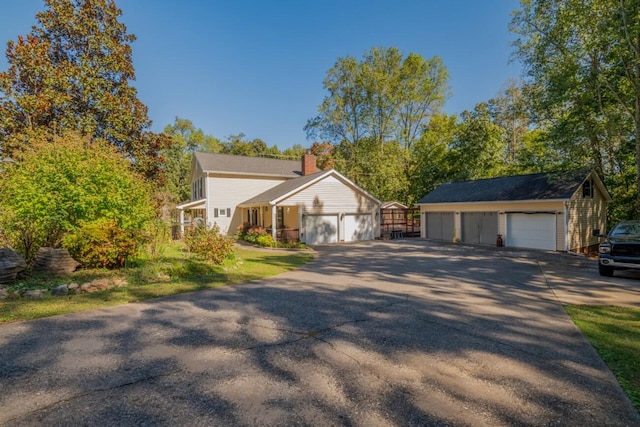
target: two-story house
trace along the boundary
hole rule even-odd
[[[184,226],[184,211],[191,211],[192,217],[210,227],[216,224],[222,232],[231,235],[244,223],[266,227],[272,234],[274,239],[299,240],[311,245],[316,244],[369,240],[379,236],[380,201],[335,170],[317,170],[315,156],[306,154],[298,161],[207,153],[194,153],[191,173],[191,201],[177,207],[180,214],[180,223]]]

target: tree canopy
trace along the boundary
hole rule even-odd
[[[17,151],[25,150],[33,133],[59,135],[69,131],[77,131],[94,139],[105,140],[114,145],[132,161],[135,168],[149,179],[157,178],[161,162],[159,151],[167,143],[165,139],[148,131],[151,124],[146,107],[137,97],[137,90],[130,84],[135,78],[131,45],[135,38],[119,20],[121,13],[113,0],[45,0],[46,9],[36,15],[37,23],[29,34],[8,42],[6,54],[10,69],[0,74],[0,153],[19,158]]]
[[[640,179],[640,3],[636,1],[618,0],[524,0],[513,18],[511,29],[519,35],[515,45],[517,57],[523,61],[526,71],[526,90],[532,119],[551,150],[561,154],[562,162],[566,165],[591,166],[605,177],[614,199],[614,218],[637,217],[640,213],[640,195],[638,191]]]
[[[377,48],[373,47],[359,62],[354,56],[339,58],[334,66],[327,71],[324,86],[328,93],[318,108],[318,115],[307,122],[305,129],[309,138],[319,138],[336,146],[335,163],[347,176],[380,198],[408,202],[415,201],[415,195],[409,191],[410,182],[417,177],[418,173],[414,147],[420,139],[430,118],[440,110],[448,94],[447,71],[439,57],[434,57],[426,60],[414,52],[405,56],[396,48]]]

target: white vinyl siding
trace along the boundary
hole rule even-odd
[[[277,185],[286,180],[285,178],[275,178],[271,179],[265,178],[260,179],[238,176],[228,175],[230,176],[209,176],[206,185],[207,211],[207,216],[210,226],[215,223],[219,226],[222,233],[229,234],[233,234],[238,226],[248,219],[242,217],[242,210],[236,208],[238,204],[243,202]],[[214,209],[218,209],[219,216],[214,219]]]
[[[323,213],[346,213],[373,212],[378,208],[374,201],[332,176],[329,176],[321,181],[291,196],[286,199],[286,204],[292,204],[304,207],[305,211],[310,214]]]
[[[338,232],[339,240],[346,240],[345,215],[368,215],[375,216],[378,206],[376,202],[364,194],[333,176],[327,177],[292,195],[278,203],[284,205],[297,205],[300,216],[319,215],[334,215],[342,219],[338,221]],[[372,220],[371,238],[379,234],[379,226],[376,221]],[[306,241],[305,230],[301,228],[301,240]]]

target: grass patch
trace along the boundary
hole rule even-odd
[[[74,282],[81,284],[95,279],[115,277],[126,279],[128,286],[91,293],[70,294],[65,296],[48,296],[38,300],[21,299],[0,301],[0,323],[27,320],[147,300],[153,298],[206,289],[268,277],[298,268],[311,260],[314,256],[310,253],[298,252],[281,253],[270,251],[258,251],[237,246],[234,255],[220,266],[204,261],[186,252],[178,242],[164,246],[154,257],[144,257],[119,270],[83,270],[61,277],[56,278],[35,275],[21,280],[9,288],[10,290],[25,289],[50,289],[58,285]]]
[[[578,326],[612,371],[620,384],[638,411],[640,411],[640,309],[610,306],[601,306],[571,305],[565,307],[572,320]]]

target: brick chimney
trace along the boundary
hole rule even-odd
[[[302,156],[302,175],[305,176],[317,172],[316,161],[316,156],[307,153]]]

